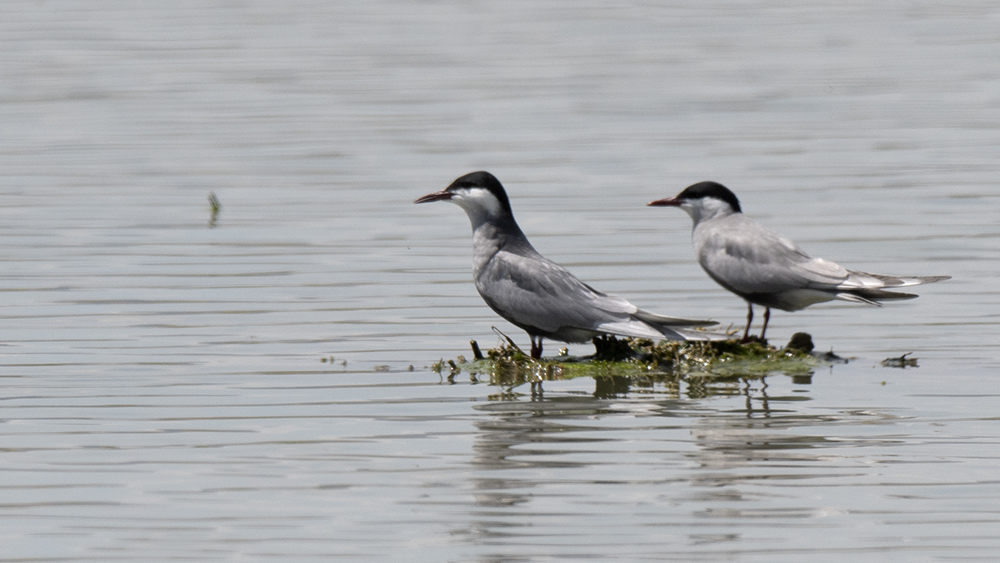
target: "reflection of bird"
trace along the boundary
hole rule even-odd
[[[721,286],[746,300],[748,304],[747,326],[743,338],[748,339],[754,304],[766,307],[761,339],[765,336],[771,307],[795,312],[816,303],[837,299],[880,306],[879,301],[916,298],[916,294],[894,293],[885,289],[911,286],[945,280],[951,276],[905,277],[850,271],[837,264],[818,258],[811,258],[790,240],[758,224],[745,216],[734,193],[722,185],[714,182],[701,182],[688,187],[675,197],[650,202],[649,206],[679,206],[693,219],[692,240],[699,262],[708,275]]]
[[[500,182],[488,172],[474,172],[456,179],[447,189],[420,197],[415,203],[449,201],[463,208],[471,221],[473,232],[473,269],[475,286],[488,305],[499,315],[527,332],[531,338],[533,359],[541,356],[543,338],[576,343],[585,342],[597,335],[608,334],[656,339],[689,340],[704,340],[712,338],[710,334],[678,328],[714,325],[713,321],[692,320],[658,315],[641,310],[622,298],[602,293],[583,283],[562,267],[538,254],[514,220],[508,198]]]

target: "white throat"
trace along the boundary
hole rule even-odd
[[[483,188],[471,188],[456,192],[450,201],[462,207],[466,212],[473,224],[473,229],[485,222],[497,219],[503,215],[503,210],[499,201],[490,191]]]
[[[697,200],[686,202],[681,206],[691,217],[695,226],[701,221],[731,215],[735,212],[730,204],[714,197],[704,197]]]

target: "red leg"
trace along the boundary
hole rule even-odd
[[[748,302],[748,309],[747,322],[742,341],[744,343],[749,341],[749,332],[753,318],[753,313],[752,304]]]
[[[531,340],[531,357],[534,359],[540,359],[542,352],[542,337],[537,337],[537,345],[536,342],[536,337],[529,335]]]
[[[769,322],[770,314],[770,308],[766,306],[764,316],[764,321],[763,328],[761,334],[761,340],[764,341],[765,337],[766,330]]]

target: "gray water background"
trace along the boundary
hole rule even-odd
[[[1000,547],[1000,431],[998,243],[1000,232],[1000,6],[992,2],[673,3],[533,2],[14,1],[0,6],[0,246],[0,562],[49,561],[889,561],[992,560]],[[593,285],[654,311],[742,324],[746,305],[710,282],[692,258],[689,220],[680,210],[643,207],[696,181],[713,178],[734,188],[749,215],[799,242],[809,252],[861,270],[902,274],[950,274],[953,280],[920,289],[921,299],[874,308],[834,303],[772,318],[772,343],[808,331],[820,347],[854,359],[800,379],[779,375],[711,387],[654,385],[610,392],[589,378],[548,382],[541,398],[460,375],[450,384],[428,366],[467,352],[470,338],[494,346],[493,324],[525,345],[526,336],[491,313],[471,285],[469,223],[460,209],[445,204],[414,206],[411,201],[476,168],[491,170],[506,184],[518,221],[539,250]],[[890,370],[879,361],[910,352],[920,367]],[[209,192],[224,206],[210,226]]]

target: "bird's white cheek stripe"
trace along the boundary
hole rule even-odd
[[[472,188],[462,193],[460,197],[456,198],[458,203],[464,207],[466,205],[473,205],[482,208],[488,216],[495,217],[500,215],[502,211],[500,204],[496,197],[488,190],[480,188]]]

